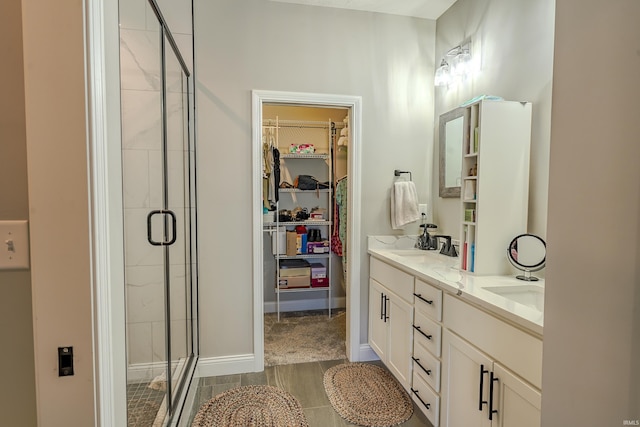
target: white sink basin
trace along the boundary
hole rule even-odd
[[[436,251],[428,251],[416,249],[408,249],[404,250],[396,250],[390,251],[394,254],[407,259],[414,262],[435,262],[442,263],[442,259],[438,256],[440,252]]]
[[[530,284],[525,284],[521,285],[485,287],[484,289],[498,295],[515,302],[535,309],[539,311],[544,311],[544,287]]]

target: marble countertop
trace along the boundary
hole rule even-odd
[[[436,251],[427,251],[414,249],[415,236],[368,236],[368,253],[372,256],[397,268],[439,287],[448,293],[456,295],[460,298],[468,301],[537,335],[542,336],[543,332],[543,316],[544,280],[533,282],[527,282],[517,279],[513,276],[478,276],[458,270],[459,259],[441,255]],[[517,302],[494,291],[497,289],[521,291],[529,288],[538,291],[539,301]]]

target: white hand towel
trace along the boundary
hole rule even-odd
[[[393,229],[398,229],[408,224],[416,221],[420,219],[417,192],[415,185],[412,181],[399,181],[394,183],[391,198],[391,223]]]

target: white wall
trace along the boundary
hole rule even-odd
[[[22,1],[23,15],[24,68],[31,262],[38,425],[42,427],[63,425],[84,426],[94,425],[95,402],[94,397],[94,367],[92,311],[87,151],[84,44],[84,15],[83,4],[74,0],[47,1],[43,0]],[[57,349],[61,346],[73,346],[75,376],[58,377]]]
[[[436,88],[435,118],[437,122],[440,115],[458,106],[465,101],[479,95],[497,95],[509,100],[532,102],[533,116],[530,167],[529,216],[528,231],[546,237],[548,175],[553,58],[554,14],[555,0],[459,0],[437,20],[436,41],[437,63],[447,50],[471,38],[473,55],[481,57],[481,69],[474,77],[457,86]],[[436,154],[432,178],[433,190],[436,201],[434,222],[439,225],[439,231],[456,236],[459,234],[459,199],[443,199],[438,197],[438,176],[437,163],[438,147],[436,143]]]
[[[621,426],[625,420],[638,421],[640,417],[640,178],[638,136],[640,132],[640,86],[639,27],[640,3],[634,0],[620,0],[613,2],[574,0],[557,0],[554,72],[554,85],[549,182],[548,261],[546,280],[542,416],[542,426]]]
[[[24,111],[24,94],[21,4],[21,0],[5,0],[0,3],[0,50],[4,64],[12,64],[0,68],[0,116],[0,220],[28,219],[29,215],[25,118]],[[0,338],[4,351],[0,352],[0,366],[11,367],[3,370],[2,383],[12,385],[8,387],[0,387],[0,410],[3,424],[31,427],[36,425],[36,408],[33,330],[31,300],[31,283],[29,270],[0,271]]]
[[[422,202],[429,200],[431,189],[429,182],[431,173],[424,166],[431,163],[433,148],[433,69],[435,21],[344,10],[301,6],[258,0],[197,0],[195,4],[197,135],[198,144],[201,356],[208,357],[252,353],[253,317],[251,255],[251,184],[251,89],[356,95],[363,98],[363,135],[362,218],[362,246],[366,247],[366,234],[392,234],[389,218],[389,189],[394,179],[393,170],[397,168],[411,170]],[[367,255],[362,253],[361,343],[367,342]]]

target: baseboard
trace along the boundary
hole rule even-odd
[[[127,368],[127,382],[132,383],[152,380],[165,372],[167,366],[166,362],[154,362],[150,363],[142,363],[129,365]]]
[[[199,358],[196,373],[197,377],[207,377],[245,373],[250,372],[255,372],[255,354],[243,354],[245,355],[225,356],[219,357]]]
[[[372,361],[379,360],[379,357],[372,349],[369,344],[361,344],[360,346],[359,357],[360,357],[359,361],[365,362],[366,361]]]
[[[316,299],[303,299],[287,301],[280,301],[280,312],[316,310],[327,309],[327,298],[320,298]],[[332,309],[337,308],[342,308],[346,307],[346,297],[336,297],[331,300]],[[271,313],[276,312],[276,301],[272,302],[264,302],[264,313]]]

